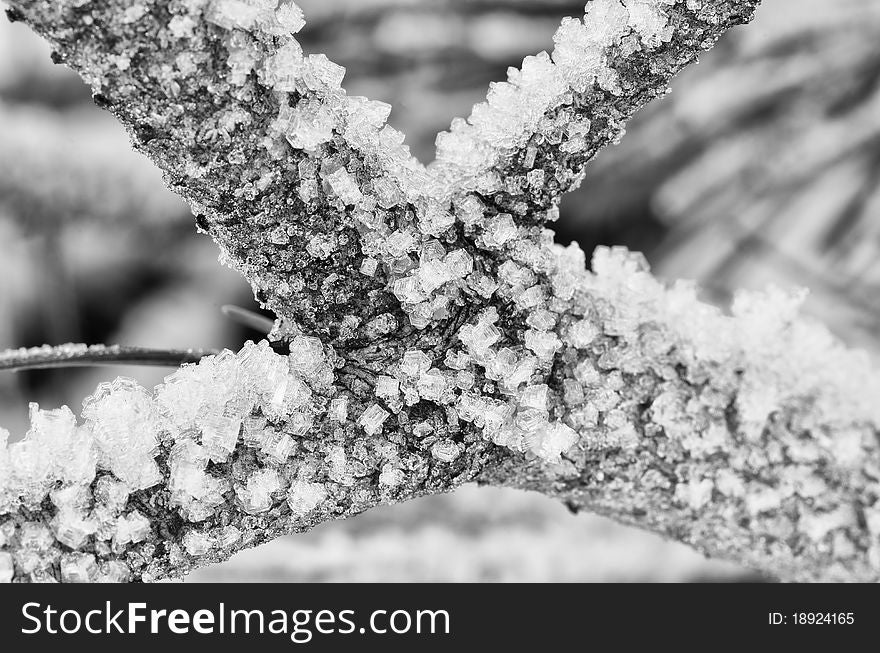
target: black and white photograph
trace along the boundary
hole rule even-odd
[[[192,584],[450,584],[450,607],[468,585],[555,583],[850,586],[880,581],[880,2],[873,0],[136,0],[2,0],[0,22],[0,583],[150,585],[170,596]],[[761,624],[821,623],[840,632],[871,616],[828,604],[811,613],[761,612]],[[42,606],[13,627],[52,630]],[[134,627],[158,617],[133,611],[125,619]],[[415,609],[391,623],[421,624]]]

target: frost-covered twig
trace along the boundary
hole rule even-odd
[[[23,348],[0,351],[0,371],[19,371],[33,369],[48,369],[70,367],[85,367],[105,365],[133,365],[178,367],[183,364],[197,362],[206,356],[218,354],[218,350],[186,349],[160,349],[115,345],[89,345],[78,343],[69,343],[64,345]]]
[[[274,321],[264,316],[249,310],[233,305],[225,305],[220,308],[223,315],[240,324],[267,336],[274,328]]]
[[[573,508],[597,511],[786,578],[875,579],[878,575],[878,377],[864,360],[795,316],[797,301],[780,295],[742,296],[730,318],[700,303],[686,284],[666,289],[652,278],[640,259],[620,250],[598,250],[590,273],[578,247],[560,248],[545,227],[562,193],[577,184],[590,156],[617,137],[630,113],[664,90],[669,78],[731,25],[749,19],[756,1],[593,0],[583,20],[564,21],[553,54],[532,57],[490,91],[489,101],[439,140],[437,163],[425,168],[409,156],[398,133],[383,124],[389,107],[343,94],[342,71],[320,55],[304,56],[291,34],[304,26],[300,11],[289,0],[111,2],[18,0],[12,11],[50,39],[164,171],[172,188],[187,197],[229,260],[252,282],[258,298],[282,318],[271,338],[290,342],[290,356],[277,355],[265,342],[184,367],[152,394],[125,380],[104,385],[85,402],[82,425],[67,411],[34,411],[29,439],[8,448],[1,563],[14,579],[151,579],[174,575],[274,537],[386,503],[450,489],[471,480],[537,490],[564,500]]]

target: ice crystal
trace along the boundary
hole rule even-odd
[[[342,446],[334,445],[329,448],[325,458],[328,468],[328,477],[333,481],[342,485],[348,485],[352,484],[353,480],[349,463],[345,450]]]
[[[292,437],[283,432],[273,431],[265,435],[260,451],[268,457],[273,462],[277,464],[281,464],[285,463],[295,450],[296,444]]]
[[[382,430],[382,426],[390,414],[379,405],[374,403],[369,406],[363,413],[357,422],[364,430],[368,435],[374,435],[378,433]]]
[[[502,246],[517,235],[517,228],[510,214],[500,214],[491,220],[486,227],[483,236],[483,242],[490,248],[498,248]]]
[[[360,268],[360,272],[365,275],[371,277],[375,275],[378,268],[378,263],[377,259],[370,257],[366,257],[362,262]]]
[[[494,324],[487,320],[482,320],[473,325],[466,325],[459,331],[459,337],[473,356],[479,357],[487,352],[491,346],[500,340],[501,336],[501,332]]]
[[[216,537],[216,543],[219,549],[227,549],[241,540],[242,534],[239,528],[231,524],[220,529]]]
[[[519,402],[521,406],[538,410],[545,411],[549,408],[548,397],[548,387],[545,383],[525,388],[519,396]]]
[[[242,423],[242,417],[237,415],[233,416],[228,416],[221,414],[206,414],[201,421],[201,440],[208,456],[213,462],[224,462],[236,447]]]
[[[130,543],[137,543],[147,538],[151,532],[151,526],[149,520],[138,511],[133,511],[126,515],[120,515],[117,520],[115,531],[113,536],[114,542],[117,546],[124,546]]]
[[[257,514],[269,510],[273,503],[273,494],[282,489],[282,483],[277,471],[273,469],[263,469],[254,472],[249,476],[245,484],[235,487],[236,495],[241,504],[244,511],[250,514]]]
[[[400,369],[402,373],[412,378],[418,378],[422,373],[427,371],[431,365],[431,359],[425,353],[420,350],[407,350],[404,354],[400,365]]]
[[[173,503],[180,506],[181,511],[190,521],[201,521],[208,517],[216,507],[225,501],[224,494],[228,488],[226,482],[205,472],[208,461],[207,451],[191,440],[181,440],[171,449],[169,486]]]
[[[633,28],[647,47],[652,48],[659,46],[664,41],[668,41],[671,37],[672,30],[668,26],[669,21],[668,17],[655,3],[644,0],[627,0],[626,7],[629,14],[628,21],[629,26]]]
[[[327,183],[330,190],[346,205],[354,205],[361,201],[363,196],[357,184],[350,174],[344,168],[340,168],[333,173],[325,177]]]
[[[210,537],[200,531],[194,530],[188,530],[182,539],[182,543],[188,554],[196,557],[201,556],[209,552],[212,547],[212,542]]]
[[[426,400],[438,402],[441,398],[448,385],[446,377],[437,369],[428,369],[418,377],[417,388],[420,396]]]
[[[405,477],[403,472],[391,463],[387,463],[383,467],[378,479],[380,485],[386,486],[392,488],[398,486],[404,481]]]
[[[12,555],[9,553],[4,551],[0,553],[0,583],[7,583],[11,582],[14,574],[14,568]]]
[[[302,480],[296,480],[292,482],[287,494],[287,502],[294,515],[301,516],[308,514],[317,508],[326,498],[326,491],[323,485],[319,483],[315,483]]]
[[[60,568],[61,578],[62,582],[73,583],[85,583],[95,581],[98,571],[96,561],[94,555],[87,553],[80,553],[74,552],[65,554],[61,557]]]
[[[400,384],[398,380],[392,377],[386,376],[380,376],[376,382],[375,390],[377,397],[378,397],[386,401],[391,401],[398,398],[400,391]]]
[[[341,397],[337,397],[332,400],[330,404],[329,415],[331,419],[342,424],[347,420],[348,414],[348,401],[347,397],[343,396]]]
[[[457,459],[461,453],[461,448],[456,442],[449,440],[435,442],[431,449],[431,453],[434,458],[442,462],[450,463]]]
[[[302,11],[292,0],[211,0],[206,15],[211,22],[227,29],[249,30],[259,27],[270,34],[281,35],[288,35],[298,32],[305,24]]]
[[[53,491],[50,496],[56,507],[57,511],[51,523],[52,529],[57,540],[73,549],[77,549],[84,545],[88,539],[97,529],[97,524],[86,513],[88,506],[88,495],[86,487],[74,485],[65,488]]]
[[[275,466],[284,465],[295,449],[294,435],[305,435],[314,420],[310,389],[303,378],[320,385],[327,360],[319,339],[298,336],[291,341],[291,356],[276,355],[266,343],[246,345],[238,354],[227,352],[184,367],[168,377],[153,395],[127,378],[103,384],[84,403],[82,425],[66,409],[44,412],[33,405],[28,438],[0,450],[0,464],[4,471],[0,485],[1,511],[8,511],[19,500],[39,506],[48,492],[55,511],[47,527],[34,523],[22,526],[17,535],[1,524],[5,540],[16,536],[20,557],[13,568],[36,579],[46,574],[58,544],[80,550],[94,541],[98,553],[122,552],[138,545],[148,546],[154,535],[152,522],[138,509],[125,509],[131,493],[163,481],[157,458],[165,456],[170,507],[191,523],[205,521],[235,496],[244,511],[255,514],[268,510],[285,486]],[[61,576],[67,580],[124,580],[132,570],[117,561],[64,554],[61,559]],[[255,470],[233,488],[228,479],[215,475],[208,463],[224,463],[239,446],[253,447],[268,467]],[[190,555],[200,555],[208,543],[195,540],[196,530],[183,544]],[[287,421],[285,432],[271,428],[265,415]]]
[[[85,484],[91,482],[95,475],[97,459],[97,449],[92,434],[88,429],[77,426],[74,415],[66,408],[50,411],[40,410],[36,404],[30,404],[31,427],[24,440],[6,446],[7,432],[0,430],[0,444],[3,450],[0,454],[0,507],[7,501],[14,501],[19,497],[27,503],[38,503],[55,480]]]
[[[305,378],[311,379],[324,364],[326,360],[321,342],[318,338],[305,336],[296,336],[290,344],[290,368],[300,374]],[[307,388],[300,388],[298,392],[307,393]]]

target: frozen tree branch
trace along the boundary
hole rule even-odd
[[[218,354],[217,350],[205,350],[191,349],[171,350],[115,345],[90,345],[75,343],[69,343],[65,345],[15,349],[0,352],[0,370],[17,371],[32,369],[42,369],[107,365],[122,365],[133,364],[137,365],[178,367],[183,364],[199,362],[205,356]]]
[[[275,325],[273,320],[252,311],[233,305],[223,305],[221,309],[222,314],[232,320],[264,335],[271,333]]]
[[[13,580],[150,580],[175,575],[275,537],[391,502],[452,489],[469,480],[536,490],[564,500],[572,510],[596,511],[788,579],[877,579],[880,571],[877,394],[880,382],[865,357],[847,351],[820,328],[796,317],[798,300],[778,293],[739,297],[730,318],[699,302],[687,284],[665,288],[652,278],[640,257],[615,249],[598,249],[589,272],[580,249],[555,246],[545,223],[555,217],[560,195],[578,184],[587,161],[603,146],[619,138],[627,117],[664,91],[670,78],[732,25],[749,20],[757,1],[593,0],[583,20],[564,20],[553,53],[529,57],[465,120],[438,138],[438,160],[427,168],[410,157],[399,134],[384,124],[390,108],[341,91],[342,71],[321,55],[304,55],[292,35],[304,25],[299,9],[287,0],[15,1],[9,14],[32,25],[93,88],[96,100],[114,112],[198,215],[197,221],[252,284],[258,299],[281,318],[270,335],[281,356],[266,342],[182,367],[151,393],[121,378],[85,400],[81,424],[69,410],[33,411],[30,437],[3,450],[0,503],[0,573]]]

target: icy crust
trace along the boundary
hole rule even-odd
[[[151,556],[158,526],[129,500],[141,490],[166,494],[167,502],[192,524],[204,521],[230,500],[248,515],[267,511],[277,497],[286,497],[299,515],[317,507],[323,488],[312,488],[307,467],[298,469],[299,479],[283,479],[283,466],[298,447],[293,437],[308,433],[320,405],[313,393],[326,391],[333,377],[320,340],[300,336],[292,341],[290,356],[277,355],[266,343],[248,344],[237,355],[227,351],[179,369],[152,393],[123,377],[102,385],[84,401],[81,423],[67,407],[48,411],[31,404],[31,427],[23,440],[6,445],[8,433],[1,431],[4,446],[0,450],[0,516],[0,548],[0,578],[9,581],[12,568],[9,550],[14,550],[14,567],[18,575],[36,580],[56,578],[53,567],[60,565],[60,581],[126,580],[131,576],[126,553],[135,546],[143,563]],[[246,455],[257,456],[267,464],[257,469],[219,472],[223,464],[246,459]],[[197,556],[200,546],[222,545],[192,530],[182,540],[187,551]],[[51,513],[49,521],[28,521],[27,514]],[[233,533],[227,528],[218,530],[226,547]],[[288,433],[276,429],[274,423],[286,424]]]
[[[522,230],[512,243],[512,256],[494,270],[492,300],[457,332],[441,359],[427,351],[409,349],[376,380],[375,395],[393,414],[424,401],[445,407],[451,423],[471,423],[485,440],[523,455],[538,479],[578,478],[604,497],[628,491],[636,507],[655,506],[657,523],[679,523],[689,533],[696,517],[720,530],[744,523],[769,540],[754,552],[756,565],[772,560],[792,567],[789,545],[809,550],[816,566],[811,573],[837,579],[876,575],[880,565],[880,406],[880,377],[866,353],[848,350],[820,325],[798,315],[805,292],[739,292],[729,314],[699,301],[695,285],[681,281],[667,287],[652,276],[643,257],[620,248],[597,248],[589,271],[578,245],[557,246],[545,229]],[[431,450],[434,459],[453,460],[463,452],[458,441],[453,440]],[[724,543],[713,544],[721,555]]]
[[[122,25],[116,24],[121,8],[78,1],[74,21],[96,21],[137,41],[143,20],[165,20],[155,64],[121,53],[99,58],[87,47],[82,54],[90,64],[89,79],[98,93],[105,87],[118,90],[120,104],[138,105],[146,94],[158,106],[130,117],[142,146],[186,188],[191,202],[223,249],[224,259],[240,269],[265,305],[317,335],[329,335],[338,344],[372,337],[377,313],[395,313],[386,333],[406,324],[425,330],[445,322],[461,305],[492,299],[497,283],[484,261],[508,255],[526,227],[555,219],[558,197],[577,183],[587,160],[602,146],[618,137],[629,114],[663,89],[668,78],[701,49],[709,47],[722,25],[749,11],[757,0],[738,0],[700,5],[670,0],[594,0],[586,5],[583,18],[566,18],[556,34],[554,51],[529,57],[502,82],[492,85],[486,102],[438,138],[438,160],[427,168],[412,157],[401,133],[387,124],[391,106],[346,94],[342,87],[345,71],[322,54],[305,53],[295,36],[306,24],[301,9],[290,0],[178,0],[174,2],[136,2],[124,10]],[[174,157],[156,145],[166,136]]]
[[[742,561],[793,569],[792,548],[811,558],[811,567],[789,572],[800,578],[846,579],[876,577],[880,568],[880,491],[880,375],[867,353],[845,349],[823,326],[797,314],[806,292],[787,293],[773,287],[763,292],[738,292],[729,315],[698,300],[695,285],[683,281],[667,286],[652,277],[643,257],[620,248],[598,248],[592,259],[592,272],[583,273],[577,250],[558,248],[572,279],[581,277],[556,331],[563,344],[557,363],[560,380],[556,405],[564,406],[563,420],[582,434],[575,448],[567,453],[575,468],[584,468],[587,460],[602,460],[589,471],[597,487],[612,495],[616,488],[640,495],[632,505],[656,505],[657,497],[667,496],[683,514],[658,518],[697,535],[747,524],[741,537],[762,539],[750,555],[737,554]],[[743,542],[735,540],[707,545],[716,555],[726,555]]]
[[[453,464],[469,444],[459,423],[471,422],[481,438],[531,458],[557,477],[617,475],[614,461],[629,461],[662,441],[667,463],[676,466],[676,485],[648,470],[640,482],[669,490],[682,511],[704,512],[714,497],[774,535],[784,530],[857,556],[865,549],[874,568],[880,563],[880,516],[876,470],[880,380],[864,355],[846,350],[823,329],[796,316],[802,296],[775,291],[737,296],[731,316],[697,301],[694,286],[680,282],[668,288],[651,277],[642,257],[620,248],[598,248],[588,272],[580,249],[547,244],[553,267],[542,276],[540,305],[526,310],[517,330],[491,306],[459,331],[458,342],[440,361],[420,349],[409,349],[374,380],[370,391],[353,394],[338,382],[339,358],[316,338],[296,336],[287,355],[279,355],[265,342],[182,367],[151,393],[124,377],[102,385],[84,403],[81,422],[66,408],[46,412],[33,405],[27,438],[0,449],[0,579],[80,581],[150,579],[166,570],[151,561],[164,554],[177,568],[246,545],[255,535],[240,520],[269,513],[292,529],[304,517],[333,512],[335,502],[373,474],[380,494],[411,483],[422,459]],[[163,508],[184,520],[172,542],[160,532],[163,522],[150,513],[158,497]],[[446,420],[412,421],[407,408],[421,402],[445,408]],[[499,292],[523,295],[510,280]],[[593,463],[602,452],[616,453],[604,463]]]
[[[544,52],[526,58],[520,69],[510,68],[507,82],[492,84],[486,102],[476,105],[468,120],[459,119],[454,122],[450,131],[439,135],[437,141],[437,167],[483,193],[502,190],[504,180],[492,173],[500,159],[526,146],[531,139],[538,146],[549,143],[559,146],[564,140],[563,151],[572,154],[588,149],[585,137],[591,128],[590,121],[569,125],[553,118],[552,111],[561,106],[574,104],[575,98],[596,87],[617,96],[624,94],[618,74],[612,64],[612,57],[619,60],[641,50],[650,51],[671,40],[675,27],[666,11],[678,3],[674,0],[594,0],[586,4],[583,19],[565,18],[555,35],[552,55]]]
[[[356,265],[364,277],[379,280],[399,302],[411,325],[422,330],[449,318],[453,308],[475,297],[489,299],[495,290],[494,281],[474,259],[471,243],[487,253],[508,252],[522,225],[554,220],[557,196],[577,183],[584,163],[600,145],[620,136],[630,108],[615,109],[613,103],[639,93],[631,80],[620,79],[621,62],[650,61],[651,53],[669,43],[678,29],[693,29],[693,24],[718,18],[713,8],[702,8],[699,20],[682,12],[696,10],[692,5],[672,0],[594,0],[586,5],[583,19],[565,18],[555,37],[555,50],[524,59],[521,69],[510,68],[508,81],[491,85],[487,101],[476,106],[468,120],[456,120],[450,132],[438,136],[438,160],[427,168],[413,158],[404,142],[404,135],[387,124],[390,105],[347,95],[341,87],[345,71],[321,54],[305,54],[293,34],[303,26],[302,15],[293,2],[216,0],[188,3],[191,14],[227,30],[228,82],[244,99],[253,80],[272,94],[280,108],[268,125],[261,145],[280,166],[295,167],[296,193],[306,212],[316,215],[328,208],[345,218],[334,232],[309,236],[305,252],[317,263],[336,259],[344,248],[345,229],[356,228],[362,257]],[[301,295],[304,281],[295,276],[278,283],[265,273],[250,271],[257,289],[283,298]],[[265,232],[269,247],[288,245],[298,232],[283,221]],[[339,332],[356,332],[362,316],[342,315]],[[659,65],[656,75],[666,77],[683,63],[672,59]],[[269,183],[274,173],[266,170],[251,192],[259,192]],[[224,118],[232,127],[248,119],[243,115]],[[509,176],[505,169],[515,161],[518,173]],[[297,19],[278,21],[280,13]],[[709,47],[711,38],[693,48]]]

